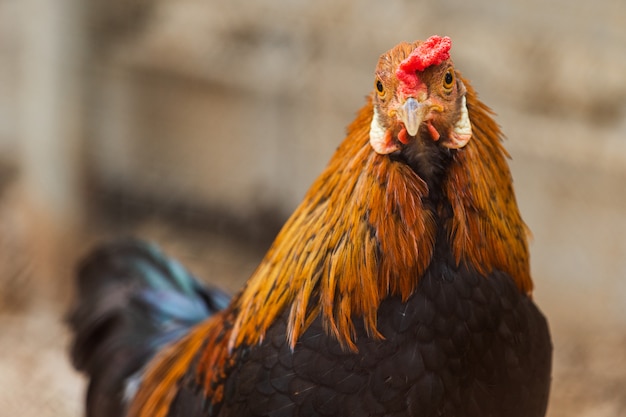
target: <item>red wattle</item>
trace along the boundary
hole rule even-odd
[[[430,122],[427,125],[429,133],[430,133],[432,138],[434,141],[438,141],[440,138],[440,134]]]
[[[409,139],[406,128],[402,128],[398,134],[398,139],[401,143],[406,144],[408,144],[409,140]]]

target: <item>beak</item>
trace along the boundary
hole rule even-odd
[[[419,102],[416,98],[410,97],[405,102],[398,110],[397,113],[400,119],[404,125],[408,134],[412,137],[416,135],[421,124],[425,119],[432,107],[428,101]]]

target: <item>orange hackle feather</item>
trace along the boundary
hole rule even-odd
[[[149,365],[144,376],[144,382],[133,399],[128,411],[128,417],[165,417],[176,394],[179,381],[188,370],[193,359],[204,345],[207,339],[216,340],[223,322],[223,312],[199,325],[183,338],[159,353]]]
[[[198,367],[195,373],[195,384],[205,387],[204,393],[211,401],[216,403],[222,400],[223,392],[223,383],[226,377],[226,372],[235,362],[237,358],[231,354],[227,347],[227,340],[232,331],[232,324],[234,320],[233,310],[231,306],[196,327],[182,339],[165,349],[155,358],[147,369],[144,376],[145,381],[135,395],[128,412],[128,417],[165,417],[176,394],[181,380],[189,370],[192,362],[199,354]]]
[[[354,350],[352,319],[362,316],[369,336],[380,337],[376,327],[376,313],[381,300],[393,293],[406,299],[412,294],[417,283],[416,277],[422,274],[430,262],[434,243],[435,229],[432,215],[423,207],[421,198],[427,195],[427,185],[406,165],[375,153],[369,144],[369,128],[373,112],[369,102],[360,112],[348,130],[348,137],[340,146],[328,166],[306,195],[303,202],[285,225],[267,254],[244,288],[240,301],[240,310],[230,342],[231,348],[242,343],[252,344],[258,342],[275,319],[285,308],[289,308],[288,338],[292,347],[311,321],[320,313],[328,330],[343,346]],[[311,309],[309,303],[314,297],[316,301]]]
[[[448,179],[445,183],[445,193],[453,208],[454,217],[448,226],[451,236],[452,246],[457,262],[463,260],[485,275],[496,269],[508,273],[516,283],[520,291],[530,295],[533,285],[530,273],[529,254],[527,242],[528,230],[521,217],[514,193],[511,174],[506,160],[508,155],[502,144],[502,132],[491,116],[493,112],[478,99],[476,93],[470,84],[464,80],[467,91],[466,97],[469,116],[472,124],[472,138],[466,146],[455,154],[451,165],[448,170]]]
[[[437,232],[436,214],[422,203],[429,193],[426,183],[405,163],[374,152],[369,143],[369,130],[373,115],[373,104],[369,99],[348,129],[347,137],[337,150],[326,169],[314,183],[301,204],[286,223],[263,260],[229,308],[194,329],[183,339],[159,355],[148,367],[143,383],[134,399],[129,415],[143,417],[164,417],[180,382],[195,357],[195,374],[209,402],[219,403],[223,394],[223,383],[229,367],[236,363],[238,346],[258,344],[281,313],[289,311],[287,338],[292,348],[313,320],[320,315],[327,330],[345,349],[356,351],[353,320],[361,317],[369,337],[382,338],[377,329],[377,312],[382,300],[393,294],[406,300],[415,292],[419,280],[432,260]],[[450,202],[453,214],[445,225],[457,263],[464,262],[486,276],[495,269],[509,273],[522,293],[530,293],[532,289],[528,258],[527,231],[517,208],[500,129],[491,117],[491,111],[478,100],[472,87],[464,79],[469,116],[472,123],[473,137],[464,148],[456,150],[443,184],[444,194]]]

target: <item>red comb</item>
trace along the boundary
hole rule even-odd
[[[429,38],[412,51],[409,56],[401,62],[397,71],[396,75],[402,85],[402,90],[407,92],[416,88],[419,82],[415,71],[422,71],[427,68],[434,65],[438,65],[450,58],[451,39],[448,37],[442,37],[435,35]]]

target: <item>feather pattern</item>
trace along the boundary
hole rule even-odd
[[[445,193],[452,206],[454,215],[447,227],[450,232],[457,261],[465,260],[483,274],[487,274],[496,269],[507,272],[514,280],[521,291],[530,295],[533,287],[530,271],[527,238],[529,232],[519,212],[512,184],[512,179],[506,160],[508,155],[502,144],[502,134],[499,127],[491,117],[492,111],[478,99],[474,90],[466,80],[467,90],[467,105],[472,125],[473,137],[465,148],[455,153],[445,185]]]
[[[256,344],[283,308],[290,308],[288,331],[289,342],[293,346],[308,323],[318,314],[322,314],[328,329],[344,346],[354,350],[352,320],[353,316],[363,316],[370,336],[379,337],[376,327],[376,312],[381,300],[390,294],[399,295],[405,300],[414,290],[416,283],[413,277],[421,275],[430,261],[435,231],[432,215],[423,205],[422,198],[428,192],[425,183],[407,165],[376,154],[369,145],[368,128],[371,122],[372,106],[368,103],[348,130],[349,139],[341,145],[325,171],[313,185],[303,202],[282,229],[268,253],[248,282],[239,300],[240,308],[230,340],[230,347],[243,343]]]

